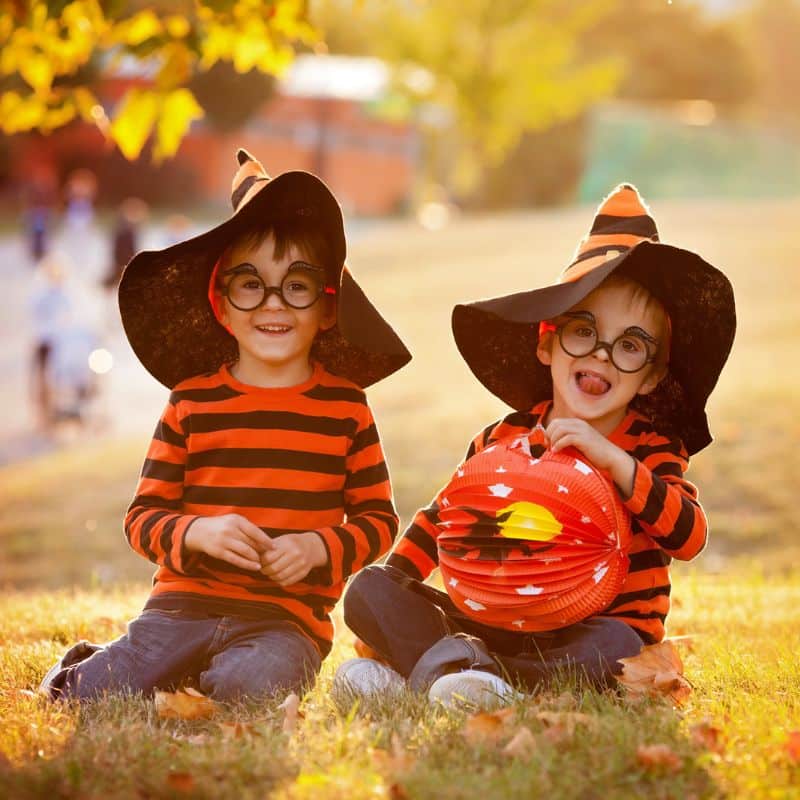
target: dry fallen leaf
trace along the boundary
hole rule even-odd
[[[195,787],[195,781],[192,775],[186,772],[172,772],[168,774],[166,781],[169,787],[176,791],[184,793],[192,792]]]
[[[664,770],[672,772],[676,772],[680,770],[682,766],[682,761],[669,746],[661,744],[654,745],[642,745],[637,748],[636,757],[639,764],[649,771],[657,771]]]
[[[522,726],[502,750],[503,754],[511,757],[520,758],[530,757],[537,750],[537,742],[535,737],[528,727]]]
[[[258,735],[258,732],[251,723],[236,721],[234,722],[219,722],[218,725],[224,739],[239,739],[247,736]]]
[[[669,640],[643,647],[638,655],[618,660],[623,666],[622,674],[616,676],[618,682],[633,696],[668,696],[678,705],[682,704],[688,697],[691,692],[691,686],[683,675],[683,664],[673,644]]]
[[[356,636],[354,643],[354,648],[356,653],[359,657],[371,659],[382,663],[386,663],[384,659],[373,649],[359,638]]]
[[[790,761],[796,764],[800,762],[800,730],[796,730],[788,733],[786,742],[784,744],[784,749]]]
[[[480,712],[467,717],[462,730],[463,735],[470,744],[475,744],[483,742],[495,742],[506,733],[506,726],[515,712],[511,707],[492,712]]]
[[[376,766],[384,772],[391,775],[398,774],[404,774],[411,770],[416,760],[415,756],[411,754],[405,749],[399,736],[394,732],[391,738],[391,742],[389,750],[379,749],[373,751],[373,758],[376,763]]]
[[[217,703],[193,689],[187,689],[183,691],[178,691],[174,693],[159,691],[155,691],[155,705],[159,718],[189,719],[204,719],[212,717],[218,709]]]
[[[589,715],[580,712],[560,711],[543,711],[536,714],[536,718],[543,722],[550,729],[562,729],[566,736],[571,737],[574,733],[576,725],[584,725],[590,729],[596,728],[597,719]]]
[[[722,753],[724,746],[724,735],[721,729],[712,724],[711,720],[704,719],[690,727],[690,733],[692,741],[698,746],[715,753]]]
[[[300,699],[296,693],[290,693],[278,707],[279,709],[284,711],[284,717],[282,725],[283,732],[287,734],[291,734],[297,726],[299,719],[303,719],[303,714],[299,711]]]

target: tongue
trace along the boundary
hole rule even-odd
[[[577,381],[580,389],[584,392],[594,395],[600,395],[607,391],[609,385],[606,381],[599,377],[585,374],[579,374]]]

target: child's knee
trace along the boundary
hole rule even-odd
[[[591,621],[594,630],[595,644],[597,651],[601,654],[609,675],[620,675],[623,666],[619,663],[620,659],[638,655],[644,643],[637,633],[627,624],[620,620],[607,617],[597,617]]]
[[[376,603],[376,598],[381,596],[381,590],[385,588],[388,579],[380,565],[370,565],[363,569],[351,579],[343,598],[343,614],[345,622],[350,629],[357,633],[364,620],[373,616]]]
[[[265,646],[237,647],[217,655],[207,670],[200,674],[200,690],[214,699],[225,702],[233,702],[246,699],[263,699],[299,690],[313,683],[321,666],[321,656],[314,646],[302,636],[286,637],[276,646]]]

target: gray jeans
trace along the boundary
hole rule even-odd
[[[280,620],[252,620],[231,616],[215,617],[194,615],[180,610],[145,609],[139,616],[129,622],[126,634],[104,646],[82,642],[71,648],[47,674],[40,687],[53,697],[91,699],[105,692],[151,693],[154,689],[169,689],[190,680],[205,694],[217,700],[230,701],[242,698],[257,698],[294,690],[313,680],[321,665],[320,654],[310,639],[291,623]]]

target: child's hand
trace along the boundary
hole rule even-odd
[[[270,545],[261,555],[261,572],[282,586],[289,586],[302,580],[312,568],[327,564],[327,551],[321,537],[313,531],[295,534],[287,534],[270,540]]]
[[[575,447],[597,468],[608,472],[626,498],[633,492],[634,460],[630,455],[609,440],[584,420],[573,418],[551,419],[545,431],[551,450],[557,452],[566,447]]]
[[[272,544],[270,538],[257,526],[239,514],[228,514],[214,517],[200,517],[193,522],[186,533],[184,544],[188,550],[203,553],[247,570],[258,571],[261,567],[260,554]]]

